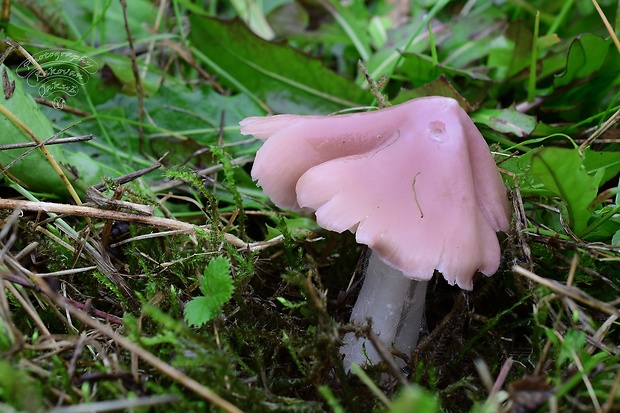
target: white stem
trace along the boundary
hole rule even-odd
[[[394,269],[379,259],[376,254],[371,254],[366,271],[364,282],[352,312],[350,321],[360,324],[365,324],[368,317],[372,319],[373,332],[378,335],[383,344],[389,349],[393,344],[395,349],[408,355],[415,347],[418,341],[425,305],[425,295],[428,281],[418,281],[407,278],[399,271]],[[348,372],[352,363],[362,364],[377,364],[381,359],[371,342],[366,339],[357,339],[353,333],[347,333],[343,339],[343,345],[340,350],[344,357],[344,367]]]

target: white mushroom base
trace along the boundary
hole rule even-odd
[[[372,318],[372,330],[379,338],[388,350],[393,346],[397,350],[407,355],[416,347],[420,332],[425,306],[425,297],[428,281],[418,281],[407,278],[399,271],[394,269],[386,264],[373,253],[370,258],[366,269],[365,280],[353,309],[350,321],[361,325],[365,324],[368,318]],[[361,365],[368,364],[376,364],[381,361],[381,357],[369,340],[356,338],[354,333],[347,333],[343,339],[343,345],[339,351],[345,356],[343,361],[346,372],[350,370],[350,366],[354,363]],[[404,366],[402,362],[398,365]]]

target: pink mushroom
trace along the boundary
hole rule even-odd
[[[496,232],[508,230],[510,213],[504,185],[485,141],[468,116],[453,99],[442,97],[426,97],[371,112],[329,116],[278,115],[269,117],[251,117],[241,121],[241,133],[254,135],[265,142],[257,153],[251,175],[277,206],[293,210],[315,210],[318,225],[335,232],[352,231],[359,242],[373,249],[365,279],[350,320],[362,323],[369,317],[373,322],[373,330],[385,344],[407,354],[416,346],[424,305],[426,282],[416,283],[411,280],[428,281],[437,269],[451,285],[472,290],[472,279],[477,271],[491,276],[500,265],[500,248]],[[350,334],[345,336],[342,351],[346,368],[352,363],[377,363],[380,359],[375,349],[364,340]]]

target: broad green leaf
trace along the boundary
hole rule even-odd
[[[534,130],[536,126],[536,118],[517,111],[513,105],[506,109],[482,109],[475,112],[471,117],[474,122],[483,124],[499,132],[513,134],[519,137],[525,137],[530,135]]]
[[[620,152],[597,152],[590,149],[583,150],[584,158],[584,165],[589,174],[593,175],[603,169],[604,173],[601,180],[601,184],[605,183],[620,173]]]
[[[219,314],[223,305],[231,298],[233,290],[233,285],[230,271],[230,263],[228,259],[223,257],[217,257],[209,262],[200,281],[200,290],[204,296],[194,298],[187,304],[184,310],[184,318],[189,325],[200,326],[204,324]]]
[[[344,5],[338,0],[325,0],[326,6],[347,36],[357,51],[360,57],[363,61],[367,61],[371,55],[370,46],[370,42],[368,34],[368,27],[369,23],[366,17],[367,11],[362,1],[355,0]]]
[[[553,86],[559,93],[550,96],[545,105],[549,111],[557,111],[563,120],[572,122],[576,119],[583,119],[609,109],[609,100],[620,82],[620,55],[610,39],[606,40],[590,34],[584,34],[577,37],[571,44],[564,66],[564,71],[554,79]]]
[[[418,36],[421,33],[438,13],[449,3],[449,0],[439,0],[427,5],[430,9],[424,13],[421,9],[419,15],[422,20],[416,21],[409,27],[405,27],[407,35],[404,41],[396,41],[392,44],[387,43],[388,47],[375,53],[369,60],[367,64],[367,68],[371,76],[375,79],[385,76],[389,79],[400,64],[402,52],[406,52],[421,51],[416,47],[419,40]]]
[[[63,12],[70,16],[73,23],[74,37],[85,37],[92,43],[102,44],[126,42],[127,38],[126,26],[120,1],[108,1],[100,2],[89,0],[73,0],[70,7],[63,7]],[[150,35],[148,27],[154,19],[153,6],[148,0],[132,0],[127,2],[127,24],[133,36],[134,42],[142,37]]]
[[[239,15],[257,35],[265,39],[270,40],[274,38],[275,34],[266,19],[264,14],[259,5],[255,1],[239,0],[230,0]]]
[[[442,64],[434,65],[430,57],[413,53],[408,53],[403,55],[403,63],[400,69],[407,77],[407,80],[416,86],[433,81],[441,75],[445,75],[451,78],[459,76],[479,80],[490,80],[488,76],[481,72],[477,72],[473,70],[464,70],[446,66]]]
[[[346,108],[369,104],[372,100],[371,95],[361,89],[353,82],[325,68],[319,60],[310,57],[284,44],[268,42],[254,35],[239,21],[224,21],[192,15],[190,19],[192,27],[191,39],[197,49],[195,53],[198,59],[207,64],[210,70],[218,74],[219,82],[249,95],[266,110],[283,113],[296,113],[300,114],[317,113],[330,113]]]
[[[602,68],[608,60],[608,56],[612,43],[610,39],[604,39],[598,36],[586,33],[576,38],[572,43],[569,50],[565,70],[562,74],[555,78],[554,83],[556,87],[566,86],[574,80],[588,76],[594,73]],[[617,53],[614,47],[611,52]]]
[[[481,7],[478,12],[468,14],[457,18],[449,26],[450,34],[441,45],[440,53],[443,50],[444,57],[440,56],[439,62],[458,68],[465,68],[480,65],[480,60],[483,60],[489,53],[491,49],[490,45],[497,36],[496,32],[481,33],[480,28],[497,26],[506,20],[505,12],[498,7]],[[482,68],[485,72],[489,71],[487,67]]]
[[[67,190],[56,172],[40,149],[13,149],[0,151],[0,163],[4,168],[24,153],[30,152],[10,167],[8,173],[18,181],[33,191],[55,194],[67,194]],[[51,122],[41,111],[31,96],[24,91],[22,81],[13,74],[11,70],[0,64],[0,76],[4,77],[5,72],[7,77],[0,92],[0,103],[4,108],[28,127],[40,141],[44,141],[54,135],[54,130]],[[33,141],[24,130],[6,116],[0,113],[0,141],[1,145],[32,143]],[[47,145],[47,149],[58,163],[67,164],[60,146]],[[9,91],[14,87],[13,92]]]
[[[297,2],[293,1],[283,5],[275,9],[269,13],[268,20],[271,26],[278,35],[280,37],[292,40],[298,38],[305,39],[307,34],[305,30],[309,23],[309,15],[307,10]],[[300,43],[304,43],[303,39]]]
[[[529,66],[532,49],[533,39],[532,32],[521,20],[510,25],[503,35],[493,40],[490,46],[490,51],[488,59],[488,67],[496,69],[492,77],[497,80],[502,80],[512,77]]]
[[[228,143],[246,138],[238,133],[239,121],[260,111],[260,108],[245,95],[241,94],[226,96],[216,93],[211,89],[206,87],[190,90],[183,86],[171,84],[162,85],[155,95],[145,100],[144,104],[146,109],[158,127],[181,135],[194,137],[199,142],[205,145],[215,145],[222,126],[224,127],[224,141]]]
[[[620,216],[618,215],[620,211],[620,206],[613,204],[608,204],[595,211],[588,227],[585,232],[585,239],[589,241],[600,241],[609,244],[614,244],[613,238],[618,231],[620,231]]]
[[[545,148],[535,152],[532,156],[532,162],[529,174],[542,183],[546,189],[563,200],[566,206],[568,221],[573,231],[578,235],[586,228],[591,215],[589,207],[592,201],[596,198],[601,179],[603,175],[602,171],[593,176],[589,175],[583,164],[583,159],[577,149],[551,148]]]

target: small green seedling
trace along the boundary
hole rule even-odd
[[[185,306],[184,313],[184,318],[188,325],[199,327],[205,324],[219,314],[224,304],[231,298],[233,290],[233,283],[231,275],[230,262],[227,258],[221,257],[217,257],[209,262],[208,266],[205,268],[203,277],[200,280],[200,289],[203,295],[194,298]]]

